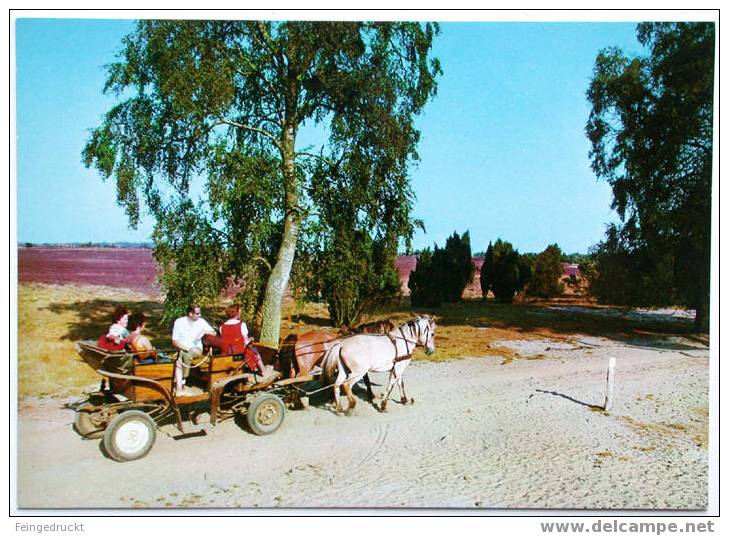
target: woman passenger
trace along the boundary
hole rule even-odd
[[[120,306],[114,310],[112,317],[112,323],[108,331],[105,335],[100,336],[97,342],[97,347],[107,350],[115,352],[124,350],[127,338],[129,334],[127,329],[129,318],[129,312],[126,307]]]
[[[152,362],[156,352],[154,347],[148,337],[142,333],[146,326],[146,316],[142,313],[134,313],[129,319],[129,326],[130,332],[126,342],[138,361],[144,363]]]

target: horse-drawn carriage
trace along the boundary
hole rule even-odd
[[[275,432],[284,420],[287,407],[304,406],[307,401],[297,386],[313,379],[311,374],[282,379],[279,372],[273,371],[263,376],[249,372],[244,367],[244,355],[207,355],[190,370],[189,383],[196,387],[197,394],[177,397],[174,390],[175,360],[159,355],[141,360],[135,354],[127,352],[111,352],[98,348],[93,341],[81,341],[75,344],[78,354],[103,377],[100,388],[75,405],[75,427],[78,433],[88,439],[102,438],[104,450],[115,461],[129,461],[141,458],[149,452],[155,442],[157,427],[173,423],[182,434],[187,433],[185,425],[189,420],[194,428],[201,413],[208,413],[211,426],[237,416],[244,417],[253,434],[264,435]],[[277,361],[277,353],[266,346],[256,345],[265,362]]]
[[[100,388],[76,405],[75,429],[88,440],[102,438],[104,449],[111,458],[121,462],[139,459],[147,454],[155,443],[157,427],[173,423],[182,434],[187,433],[183,421],[197,426],[197,415],[208,412],[211,425],[237,416],[243,418],[253,433],[263,435],[275,432],[283,422],[287,408],[304,407],[308,404],[308,394],[334,386],[337,413],[341,412],[339,390],[343,386],[349,401],[348,412],[355,407],[351,389],[361,378],[366,380],[370,400],[374,399],[366,374],[371,371],[390,373],[389,386],[379,409],[384,412],[390,392],[398,384],[402,403],[408,403],[401,376],[416,346],[423,346],[428,354],[434,350],[435,321],[425,315],[382,334],[374,335],[359,334],[340,338],[320,331],[318,336],[284,341],[281,351],[255,344],[265,363],[275,365],[270,374],[262,376],[246,371],[244,355],[215,355],[209,353],[193,366],[188,377],[188,385],[197,386],[197,394],[179,396],[173,391],[176,361],[161,354],[146,358],[127,352],[109,352],[99,348],[92,340],[75,343],[78,354],[103,377]],[[302,385],[315,379],[312,368],[320,364],[324,386],[309,392]]]

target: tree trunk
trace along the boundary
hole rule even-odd
[[[294,163],[295,153],[295,127],[284,128],[284,133],[282,141],[282,168],[284,181],[286,212],[282,240],[278,251],[276,260],[268,279],[261,311],[262,319],[260,341],[265,344],[277,347],[279,343],[282,301],[290,278],[300,226],[299,217],[297,210],[298,201]]]
[[[708,297],[705,299],[701,299],[696,306],[696,313],[694,325],[694,331],[698,333],[709,333],[709,302]]]
[[[278,252],[277,259],[268,280],[262,306],[262,319],[260,339],[262,343],[278,347],[279,342],[281,318],[281,308],[283,299],[289,280],[295,252],[299,229],[298,216],[290,212],[285,218],[282,242]]]

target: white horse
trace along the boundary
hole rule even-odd
[[[321,381],[323,385],[333,384],[337,414],[341,413],[340,396],[340,387],[343,387],[349,402],[347,414],[351,413],[356,404],[351,387],[369,372],[390,372],[388,388],[379,410],[385,411],[388,398],[396,382],[399,386],[402,404],[407,403],[402,376],[404,370],[411,361],[411,355],[417,346],[423,346],[428,356],[435,351],[434,339],[436,326],[435,322],[430,316],[421,316],[398,327],[384,335],[359,334],[343,339],[332,345],[324,355],[321,365],[322,370]]]

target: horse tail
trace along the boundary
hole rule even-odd
[[[321,363],[321,384],[326,386],[334,383],[338,372],[339,360],[341,349],[341,343],[337,343],[332,345],[325,353]]]

